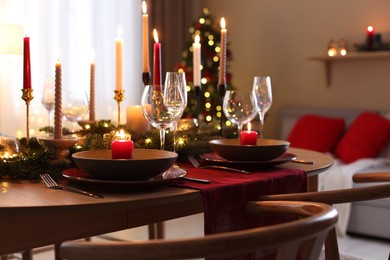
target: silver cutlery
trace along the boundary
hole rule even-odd
[[[204,183],[208,184],[212,182],[209,180],[196,178],[186,177],[181,177],[181,179],[182,179],[195,182]]]
[[[297,159],[293,159],[292,162],[296,163],[307,164],[314,164],[314,161],[310,161]]]
[[[208,165],[200,166],[199,162],[193,157],[191,156],[189,156],[188,159],[192,165],[196,168],[202,169],[207,168],[212,168],[217,169],[230,171],[242,173],[246,174],[250,174],[250,172],[243,170],[235,168],[228,167],[216,165]]]
[[[40,174],[40,178],[41,178],[48,188],[56,189],[60,189],[77,193],[85,195],[96,198],[103,198],[103,195],[92,193],[76,188],[69,186],[61,186],[48,174]]]

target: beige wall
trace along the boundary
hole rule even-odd
[[[241,1],[233,0],[205,0],[206,5],[210,8],[211,14],[218,18],[224,16],[227,21],[228,35],[234,58],[231,67],[234,85],[240,89],[250,89],[254,75],[271,75],[274,101],[269,113],[270,116],[266,126],[266,137],[275,137],[276,129],[276,114],[279,107],[291,105],[300,106],[364,108],[371,109],[390,109],[390,59],[382,60],[358,61],[345,61],[334,63],[332,70],[332,83],[331,87],[326,87],[325,66],[321,62],[305,60],[305,56],[325,54],[329,40],[344,38],[352,50],[354,43],[363,43],[365,39],[365,28],[369,25],[373,25],[378,33],[382,33],[382,40],[390,42],[390,0],[333,0],[323,1],[301,0],[245,0]]]

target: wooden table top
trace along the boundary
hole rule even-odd
[[[0,255],[21,251],[36,247],[58,243],[66,240],[82,238],[163,221],[197,213],[203,212],[203,199],[200,191],[181,187],[155,186],[146,189],[122,191],[118,192],[112,191],[98,191],[104,195],[103,199],[93,198],[71,192],[49,189],[42,183],[31,183],[23,182],[0,182]],[[292,163],[287,163],[279,167],[301,169],[307,171],[309,176],[317,177],[318,173],[330,167],[333,162],[332,157],[324,154],[306,150],[290,148],[289,152],[296,154],[298,159],[314,160],[315,164],[311,165]]]

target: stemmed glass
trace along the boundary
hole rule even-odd
[[[172,122],[174,121],[174,116],[172,112],[164,105],[164,86],[156,85],[147,85],[144,89],[141,99],[141,103],[142,111],[145,117],[150,124],[154,127],[159,129],[160,135],[160,149],[164,151],[165,139],[165,131],[172,126]]]
[[[182,116],[185,109],[187,105],[187,101],[186,82],[184,73],[176,72],[167,72],[166,75],[164,91],[164,104],[168,110],[173,114],[172,131],[173,129],[173,151],[176,152],[176,138],[177,124]],[[182,169],[176,164],[167,171],[174,171],[175,174],[185,173],[186,171]]]
[[[62,113],[66,120],[70,121],[72,124],[72,128],[71,132],[75,134],[75,128],[76,122],[82,119],[87,113],[89,108],[88,105],[88,99],[84,92],[70,92],[72,93],[67,93],[64,98],[63,101],[62,107],[63,111]]]
[[[256,115],[257,111],[256,106],[256,101],[252,92],[248,92],[240,91],[232,90],[234,91],[226,91],[226,93],[223,102],[223,111],[227,119],[231,121],[236,124],[237,124],[238,128],[238,137],[242,130],[242,126],[253,120]]]
[[[264,137],[263,129],[264,123],[264,118],[266,113],[269,109],[271,106],[272,102],[272,98],[271,79],[269,76],[255,76],[254,78],[253,89],[252,89],[256,99],[257,113],[258,111],[260,122],[260,128],[259,137],[262,138]]]
[[[51,123],[51,119],[52,113],[54,109],[55,105],[55,88],[54,79],[49,77],[47,79],[46,77],[44,84],[43,93],[42,97],[41,102],[48,112],[48,125],[50,128]]]

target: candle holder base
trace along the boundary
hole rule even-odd
[[[226,84],[219,84],[218,87],[218,91],[220,99],[220,104],[222,110],[223,107],[223,101],[226,91]],[[221,114],[220,121],[220,136],[223,136],[223,118]]]
[[[118,127],[120,127],[120,119],[121,117],[120,112],[121,114],[120,109],[120,104],[125,98],[125,90],[114,90],[115,94],[114,98],[117,102],[118,110]]]
[[[77,137],[70,136],[66,136],[61,139],[56,139],[55,140],[53,136],[49,136],[45,137],[38,137],[37,140],[40,145],[46,149],[46,150],[55,152],[56,156],[56,160],[69,160],[69,149],[75,145],[79,140]]]
[[[27,145],[29,145],[30,136],[29,135],[30,128],[29,121],[29,109],[30,101],[34,98],[33,93],[33,89],[22,89],[22,96],[21,98],[25,101],[26,105],[26,135]]]
[[[150,72],[143,72],[142,75],[142,79],[145,86],[150,84],[151,74]]]

